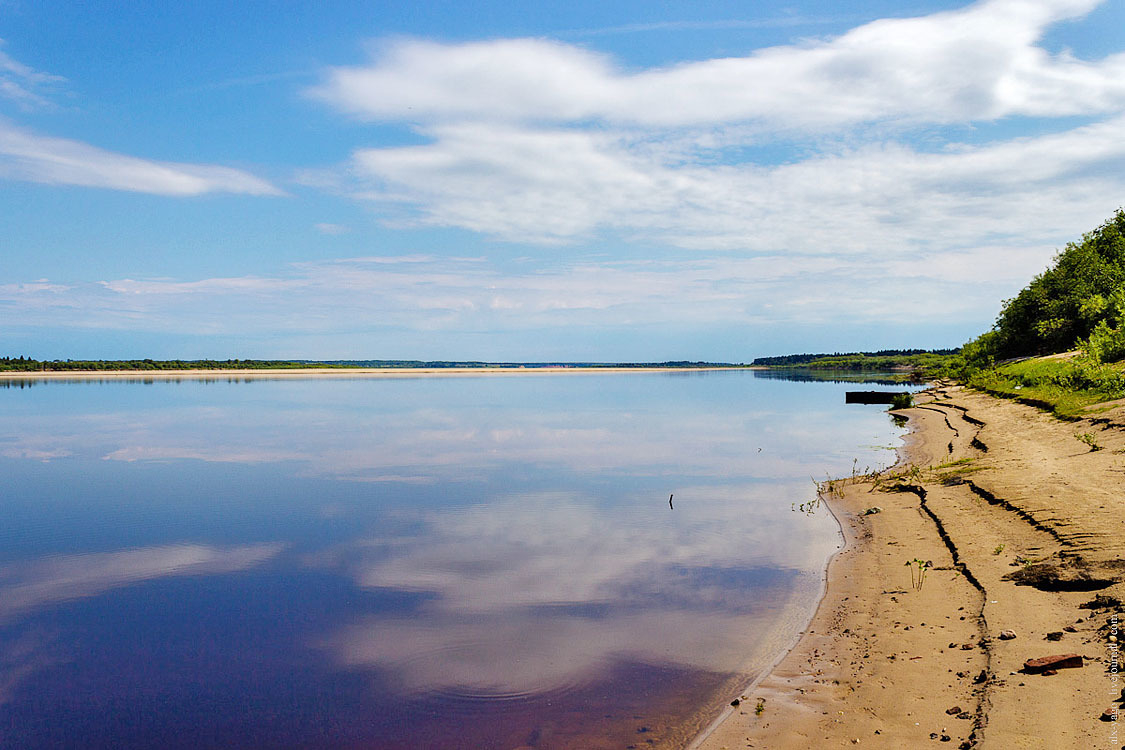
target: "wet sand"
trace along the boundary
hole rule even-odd
[[[903,411],[912,429],[898,465],[880,475],[844,479],[822,493],[844,530],[846,546],[829,565],[827,592],[806,632],[769,674],[740,697],[740,703],[697,747],[707,750],[861,747],[888,748],[1121,748],[1125,741],[1102,712],[1120,705],[1124,680],[1117,680],[1117,645],[1109,640],[1121,605],[1090,607],[1097,597],[1125,597],[1125,404],[1115,404],[1078,422],[1062,422],[1036,409],[950,385],[940,385],[919,396],[917,407]],[[1083,667],[1059,669],[1056,674],[1030,674],[1023,669],[1026,659],[1069,653],[1082,655]],[[916,559],[932,563],[919,590]],[[1016,637],[1001,640],[1001,632],[1011,630]]]

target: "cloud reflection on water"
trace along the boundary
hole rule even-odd
[[[40,630],[33,630],[12,638],[0,639],[0,707],[10,701],[15,694],[19,685],[45,669],[64,660],[55,654],[52,638]]]
[[[370,616],[340,628],[321,643],[342,666],[385,669],[407,690],[509,696],[552,693],[594,680],[617,662],[625,660],[726,673],[737,672],[757,642],[793,625],[791,618],[812,604],[822,563],[836,539],[824,523],[795,524],[785,494],[799,489],[751,486],[682,489],[684,501],[674,512],[656,502],[604,509],[569,493],[521,495],[494,504],[425,514],[423,529],[414,537],[357,540],[311,562],[347,571],[361,587],[430,593],[414,617]]]
[[[34,608],[59,602],[92,597],[109,590],[153,579],[175,576],[232,573],[259,565],[276,556],[286,545],[279,543],[262,543],[228,547],[217,547],[199,544],[181,544],[123,550],[112,552],[55,556],[0,566],[0,621]]]
[[[513,464],[589,472],[609,471],[648,476],[680,476],[769,479],[816,475],[850,465],[852,455],[841,451],[857,444],[857,422],[813,411],[790,413],[760,408],[745,412],[714,408],[669,416],[651,411],[589,411],[546,405],[537,409],[495,407],[444,409],[421,407],[390,412],[340,406],[320,408],[289,404],[267,409],[245,409],[232,406],[180,407],[124,413],[92,414],[12,415],[1,428],[0,438],[9,438],[2,455],[47,460],[78,458],[131,462],[181,460],[242,464],[288,464],[285,470],[303,476],[371,482],[481,481],[492,471]]]
[[[625,662],[726,673],[735,672],[758,643],[799,629],[791,618],[813,606],[823,561],[837,539],[830,523],[790,512],[791,504],[812,498],[811,476],[850,468],[853,455],[876,456],[854,445],[887,439],[885,415],[839,412],[758,394],[791,393],[735,376],[674,381],[636,374],[630,381],[608,378],[474,380],[452,387],[436,382],[278,382],[215,386],[161,384],[151,390],[99,388],[112,405],[14,413],[0,425],[0,443],[27,456],[59,452],[58,463],[92,461],[107,477],[160,474],[146,465],[183,460],[228,465],[270,464],[262,474],[359,482],[427,482],[433,487],[345,492],[303,484],[290,527],[307,571],[343,576],[361,590],[421,594],[370,600],[411,602],[396,609],[364,609],[362,593],[308,641],[338,667],[392,678],[407,691],[498,696],[538,695],[590,684]],[[0,568],[0,617],[54,601],[84,597],[152,576],[231,570],[271,558],[279,547],[254,545],[226,550],[192,547],[197,558],[160,560],[176,548],[158,547]],[[246,500],[267,515],[273,506],[250,492]],[[242,478],[242,474],[200,465],[190,470]],[[190,495],[175,498],[175,509],[196,507]],[[318,543],[304,545],[304,521]],[[481,481],[467,493],[454,482]],[[271,502],[290,498],[283,488]]]

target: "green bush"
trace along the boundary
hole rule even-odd
[[[1062,352],[1073,348],[1091,335],[1100,322],[1105,322],[1112,328],[1121,327],[1125,313],[1125,210],[1119,209],[1112,218],[1057,255],[1050,267],[1036,277],[1015,297],[1005,302],[993,330],[999,335],[989,342],[991,353],[998,359]]]
[[[1112,327],[1103,319],[1095,327],[1088,338],[1081,345],[1084,352],[1093,361],[1099,363],[1112,363],[1125,359],[1125,329],[1118,327]]]

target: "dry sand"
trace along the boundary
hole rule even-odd
[[[865,747],[884,748],[1122,748],[1116,721],[1101,720],[1104,710],[1122,705],[1110,622],[1123,615],[1120,605],[1082,608],[1100,595],[1125,599],[1125,497],[1125,405],[1118,405],[1078,422],[1063,422],[1031,407],[943,384],[920,397],[918,406],[903,412],[913,428],[899,465],[880,476],[844,480],[823,494],[845,531],[846,547],[830,564],[828,590],[805,634],[774,670],[742,696],[741,704],[697,746],[705,750]],[[1068,652],[1083,655],[1084,666],[1046,675],[1023,672],[1025,660]],[[907,560],[933,561],[920,591],[913,587]],[[1005,629],[1015,632],[1015,639],[999,639]]]

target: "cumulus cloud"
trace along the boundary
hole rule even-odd
[[[403,39],[382,44],[369,63],[332,69],[310,95],[359,119],[401,123],[428,140],[418,146],[357,148],[343,170],[353,196],[378,206],[390,226],[454,226],[509,241],[562,245],[613,239],[722,253],[843,257],[849,268],[927,254],[963,255],[977,248],[1036,248],[1015,266],[1023,278],[1040,269],[1044,247],[1059,246],[1109,216],[1125,189],[1125,52],[1090,61],[1040,46],[1045,32],[1054,24],[1081,17],[1098,4],[1095,0],[988,0],[960,9],[914,18],[874,20],[840,36],[757,50],[743,57],[694,61],[658,68],[627,71],[606,54],[547,39],[504,39],[458,44]],[[971,129],[1004,120],[1019,137],[979,138]]]
[[[659,126],[708,125],[752,121],[773,127],[823,129],[883,120],[938,123],[989,120],[1012,115],[1055,116],[1119,110],[1125,97],[1125,55],[1117,54],[1097,62],[1083,62],[1066,53],[1052,55],[1036,45],[1049,25],[1088,13],[1098,0],[989,0],[961,9],[918,18],[886,19],[865,24],[839,37],[759,50],[745,57],[705,60],[637,72],[624,71],[606,56],[582,48],[542,39],[506,39],[460,44],[400,40],[383,46],[369,65],[334,68],[312,95],[356,116],[376,120],[574,121],[599,120],[617,124]]]
[[[1120,117],[1061,133],[978,146],[956,145],[931,153],[894,141],[827,151],[801,160],[774,165],[696,163],[673,163],[626,135],[597,131],[532,129],[474,123],[439,126],[426,131],[436,139],[431,144],[393,149],[361,149],[355,153],[351,171],[371,186],[362,197],[406,204],[416,210],[413,223],[463,227],[514,241],[556,242],[584,239],[606,230],[689,248],[791,253],[884,255],[927,246],[969,247],[989,235],[1015,236],[1027,241],[1056,242],[1075,226],[1088,227],[1106,217],[1125,188],[1125,118]]]
[[[322,333],[395,328],[410,331],[501,331],[582,326],[693,325],[697,326],[879,321],[896,309],[904,280],[911,281],[914,320],[988,324],[999,302],[1046,265],[1055,250],[1109,216],[1125,193],[1125,53],[1088,61],[1041,46],[1051,25],[1081,17],[1097,4],[1092,0],[990,0],[928,17],[877,20],[839,36],[764,49],[740,57],[629,71],[605,54],[545,39],[504,39],[455,45],[404,39],[384,44],[369,63],[330,70],[312,96],[360,119],[398,123],[422,137],[417,146],[357,147],[342,167],[305,174],[305,182],[367,202],[392,227],[454,227],[505,240],[543,245],[519,266],[449,258],[365,258],[298,264],[253,278],[116,279],[64,289],[0,286],[0,306],[44,325],[132,328],[191,333]],[[190,194],[211,189],[271,193],[273,186],[224,167],[156,165],[0,125],[0,173],[32,179]],[[591,254],[603,242],[614,248],[656,249],[661,261],[608,262]],[[321,222],[314,230],[331,235],[344,227]]]
[[[242,193],[254,195],[278,195],[282,192],[270,183],[241,170],[222,166],[153,161],[101,149],[79,141],[41,135],[16,127],[0,118],[0,177],[54,185],[71,185],[175,196],[193,196],[214,192]]]

